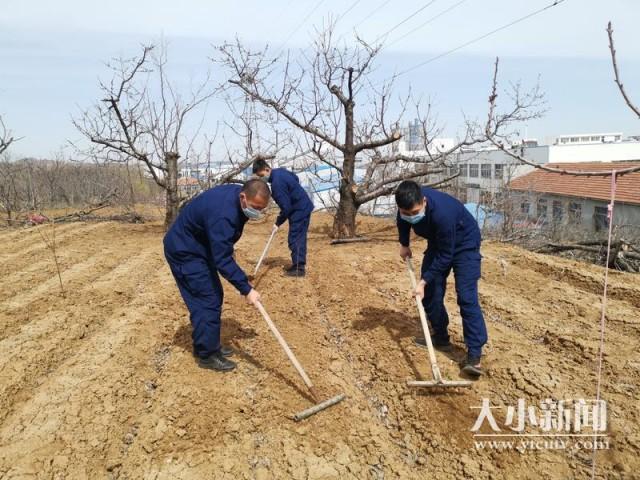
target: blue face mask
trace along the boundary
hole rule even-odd
[[[250,219],[257,219],[261,218],[262,213],[261,211],[249,206],[246,206],[248,207],[242,209],[246,217]]]
[[[408,216],[406,215],[400,214],[401,219],[407,222],[412,224],[416,224],[422,220],[425,216],[425,211],[423,210],[418,213],[412,216]]]

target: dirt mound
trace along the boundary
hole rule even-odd
[[[594,398],[602,270],[597,267],[535,254],[508,246],[486,243],[480,292],[490,334],[486,363],[491,373],[466,392],[422,392],[406,388],[405,380],[431,375],[425,352],[412,344],[419,327],[402,263],[398,260],[395,227],[386,221],[363,219],[359,227],[373,242],[328,247],[328,216],[313,216],[308,274],[304,280],[283,277],[280,269],[287,264],[286,232],[279,233],[257,283],[266,307],[323,395],[348,394],[348,400],[299,424],[288,417],[310,405],[310,397],[258,314],[227,283],[222,337],[238,350],[239,369],[231,374],[215,374],[194,366],[187,314],[161,253],[162,228],[159,224],[76,223],[57,226],[56,236],[65,292],[62,297],[54,263],[39,234],[36,228],[0,232],[0,478],[258,478],[586,478],[591,470],[591,450],[518,450],[478,449],[471,430],[484,397],[496,404],[515,405],[520,398],[536,404],[545,398]],[[598,453],[598,478],[633,478],[640,469],[638,358],[640,281],[638,276],[613,274],[604,359],[603,397],[608,401],[609,449]],[[272,224],[249,225],[237,247],[240,264],[253,267]],[[463,354],[460,321],[451,284],[447,296],[457,356]],[[454,360],[438,354],[444,376],[457,379],[460,373]]]

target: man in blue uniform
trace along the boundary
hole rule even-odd
[[[307,235],[311,214],[314,209],[313,203],[301,185],[297,176],[284,168],[272,169],[264,159],[254,161],[253,168],[253,173],[271,183],[273,198],[280,208],[280,213],[273,228],[277,230],[285,221],[289,220],[289,227],[288,244],[291,254],[292,265],[284,273],[289,276],[300,277],[305,275],[307,244]]]
[[[164,252],[180,292],[189,311],[192,325],[193,352],[200,367],[221,371],[233,370],[237,365],[226,357],[233,355],[233,350],[220,344],[221,314],[223,299],[223,289],[218,273],[232,284],[251,304],[260,300],[260,295],[249,283],[247,276],[234,260],[234,245],[242,235],[244,226],[248,219],[259,218],[262,210],[266,208],[270,199],[270,188],[261,180],[250,180],[243,185],[229,184],[216,187],[202,193],[184,207],[164,238]]]
[[[421,298],[433,330],[432,340],[435,348],[445,351],[452,351],[448,331],[449,318],[444,303],[447,277],[453,268],[458,303],[462,319],[464,340],[468,351],[461,370],[469,375],[478,376],[483,374],[480,362],[482,347],[487,341],[487,331],[478,299],[478,281],[481,275],[480,232],[477,223],[461,202],[449,195],[429,188],[421,188],[415,181],[404,181],[398,187],[395,195],[398,208],[397,225],[399,233],[400,255],[403,260],[413,255],[410,246],[410,230],[429,241],[425,252],[421,270],[421,277],[416,292]],[[415,342],[425,346],[425,338],[417,337]]]

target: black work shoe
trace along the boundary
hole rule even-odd
[[[453,351],[453,345],[448,341],[444,342],[437,340],[432,334],[431,339],[434,349],[443,352],[448,353]],[[414,338],[414,342],[421,347],[426,347],[426,341],[424,336],[418,336]]]
[[[467,355],[464,361],[463,360],[461,371],[466,374],[474,377],[478,377],[484,374],[484,372],[481,366],[481,361],[480,357],[478,357]]]
[[[216,352],[206,358],[198,358],[198,364],[200,368],[204,368],[219,371],[230,371],[236,368],[236,363],[228,359],[219,352]]]
[[[285,274],[286,276],[295,277],[304,277],[305,275],[305,268],[301,266],[293,265],[293,266],[285,270]]]

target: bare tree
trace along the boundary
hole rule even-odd
[[[538,169],[557,174],[585,177],[601,176],[608,177],[614,174],[613,170],[576,170],[537,164],[526,158],[522,152],[509,148],[510,138],[513,132],[508,130],[514,122],[538,117],[542,113],[538,109],[542,102],[542,95],[537,87],[527,93],[523,94],[518,84],[514,87],[511,94],[511,104],[504,113],[499,113],[497,104],[498,94],[498,71],[499,59],[496,58],[494,69],[491,91],[489,98],[489,111],[485,128],[485,133],[489,142],[518,162]],[[638,271],[637,267],[633,263],[638,248],[622,238],[617,239],[617,234],[614,228],[614,240],[610,245],[616,248],[610,260],[609,267],[615,267],[629,271]],[[612,25],[610,21],[606,28],[615,83],[625,103],[636,116],[640,119],[640,110],[630,97],[623,84],[617,62]],[[544,250],[549,252],[572,251],[579,251],[597,253],[606,247],[605,242],[597,241],[597,248],[590,240],[567,244],[548,243]],[[615,170],[615,175],[618,177],[640,171],[640,166],[632,166]],[[625,252],[628,248],[635,252],[625,257]],[[556,232],[552,232],[554,238]]]
[[[5,124],[1,115],[0,116],[0,156],[9,148],[11,144],[18,140],[13,136],[11,131],[7,129]]]
[[[15,219],[16,214],[20,213],[23,208],[23,197],[19,179],[21,166],[5,157],[0,159],[0,209],[5,213],[6,217],[7,225],[12,225]]]
[[[17,140],[6,126],[1,115],[0,117],[0,208],[7,216],[7,224],[11,225],[13,221],[13,215],[20,210],[22,203],[21,193],[18,184],[17,178],[20,168],[14,163],[9,160],[7,149]]]
[[[184,132],[187,117],[208,101],[215,92],[209,87],[210,81],[209,75],[185,97],[178,92],[166,74],[167,55],[165,46],[159,48],[149,45],[142,47],[141,55],[131,59],[117,59],[109,65],[114,74],[110,83],[99,83],[104,98],[74,120],[74,125],[94,145],[90,150],[91,155],[103,157],[110,161],[128,162],[132,159],[141,163],[152,178],[164,190],[166,199],[165,228],[169,227],[177,215],[180,203],[178,184],[178,162],[182,151],[190,152],[199,129],[189,139]]]
[[[551,167],[533,162],[525,157],[523,153],[509,148],[510,140],[516,132],[510,128],[516,123],[523,122],[540,117],[544,113],[541,109],[544,97],[538,85],[528,92],[523,92],[520,84],[513,85],[509,95],[511,103],[505,112],[498,112],[498,76],[499,58],[495,58],[494,69],[491,91],[489,98],[489,110],[485,127],[485,134],[488,141],[509,156],[519,162],[541,170],[559,174],[590,177],[595,176],[611,176],[613,172],[605,170],[596,171],[580,170],[573,170],[562,168]],[[609,42],[616,84],[629,108],[637,115],[640,111],[631,101],[624,88],[619,76],[613,42],[613,32],[610,21],[608,27]],[[616,177],[635,172],[640,171],[640,165],[616,170]]]
[[[61,272],[60,262],[58,257],[56,241],[55,222],[53,219],[50,223],[51,227],[51,235],[47,234],[44,226],[37,229],[37,230],[43,241],[46,247],[51,253],[56,268],[61,294],[65,298],[65,292],[62,281]]]
[[[399,182],[405,179],[425,177],[433,173],[441,173],[446,157],[462,146],[482,141],[469,123],[461,141],[448,151],[420,156],[410,156],[391,151],[388,146],[402,138],[398,128],[405,112],[410,96],[398,100],[395,118],[390,119],[391,111],[393,79],[378,86],[371,79],[375,59],[383,45],[371,46],[358,37],[356,47],[338,47],[333,38],[334,27],[330,24],[318,33],[310,54],[299,61],[292,61],[289,56],[270,58],[265,50],[254,52],[246,48],[238,41],[219,46],[217,61],[228,71],[230,84],[239,89],[249,98],[276,114],[277,118],[293,126],[319,162],[329,165],[339,176],[339,198],[332,231],[333,238],[348,238],[356,236],[356,215],[361,205],[382,196],[391,194]],[[433,123],[427,116],[421,115],[418,108],[418,115],[425,130],[426,152],[433,152],[429,144],[433,137]],[[365,167],[363,178],[356,178],[357,159],[362,160]],[[356,111],[356,98],[361,105],[372,105],[360,113]]]

